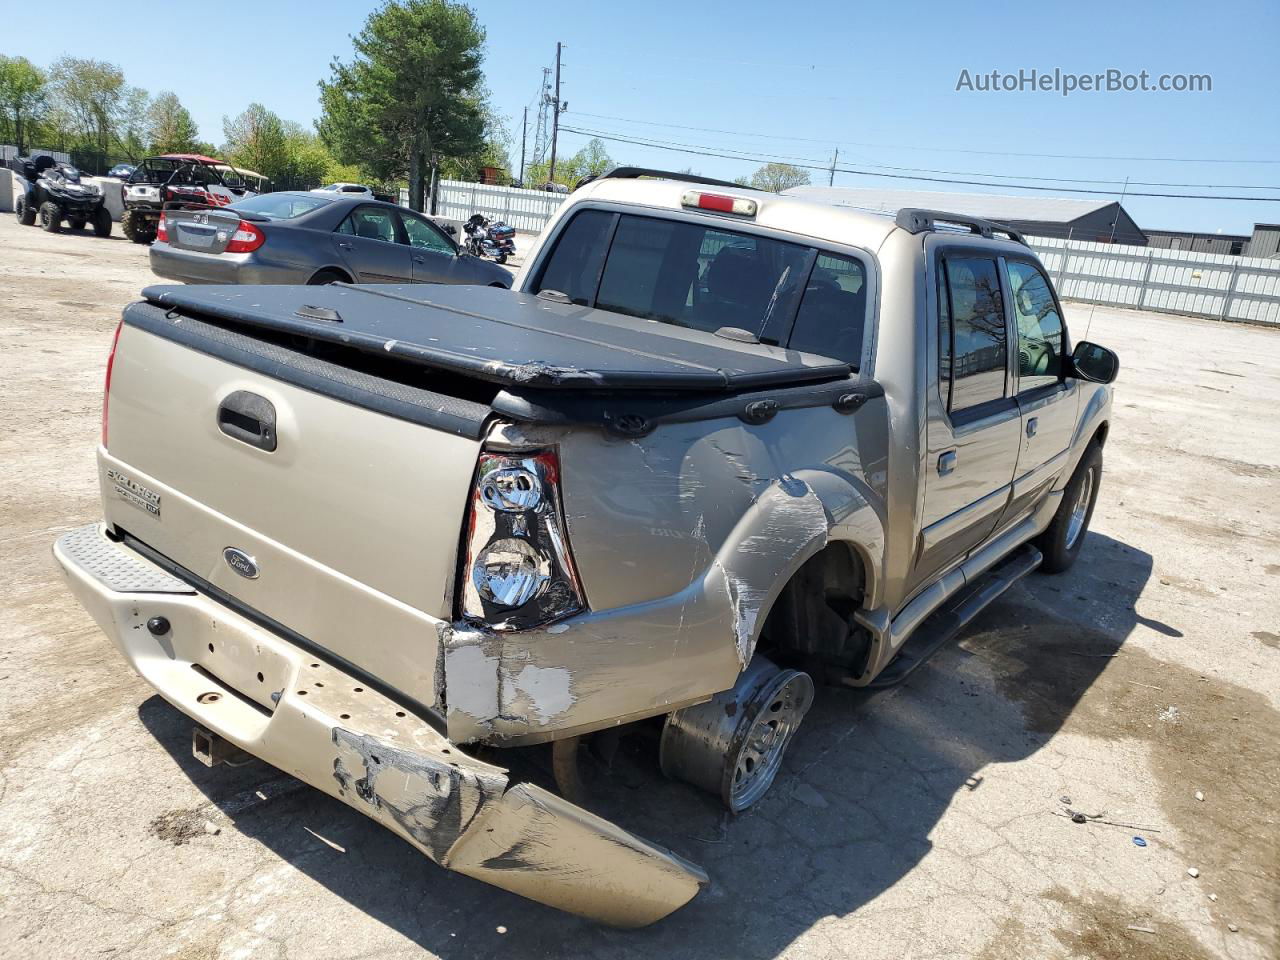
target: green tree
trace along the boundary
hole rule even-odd
[[[102,160],[119,148],[131,152],[139,146],[147,102],[145,91],[129,86],[118,66],[102,61],[69,57],[63,57],[53,63],[49,73],[49,85],[53,103],[53,120],[64,146],[94,153]]]
[[[292,186],[309,188],[320,185],[329,178],[329,171],[335,164],[334,159],[316,133],[298,124],[286,122],[284,126],[285,132],[285,175]]]
[[[444,161],[476,155],[484,148],[486,106],[481,71],[485,33],[470,7],[447,0],[391,0],[368,17],[360,34],[353,38],[355,55],[350,63],[331,62],[331,78],[320,83],[322,114],[318,127],[321,137],[341,162],[358,164],[373,176],[384,181],[408,178],[410,207],[424,210],[425,187]]]
[[[558,158],[555,181],[571,188],[583,177],[600,175],[616,165],[608,153],[604,143],[600,139],[594,138],[575,154],[567,158]],[[534,188],[540,188],[549,181],[549,168],[547,163],[530,166],[526,171],[525,183]]]
[[[280,117],[259,103],[253,103],[235,118],[223,117],[223,128],[226,142],[222,152],[232,165],[246,168],[264,175],[274,181],[290,175],[288,137],[285,124]]]
[[[30,146],[30,138],[33,125],[38,119],[45,102],[45,89],[46,79],[42,71],[25,58],[0,55],[0,137],[15,144],[20,154],[26,153]]]
[[[761,167],[751,177],[750,185],[756,189],[779,193],[791,187],[810,184],[811,180],[809,172],[789,164],[774,162]]]
[[[439,172],[442,179],[477,181],[481,179],[483,168],[492,167],[503,171],[503,177],[507,182],[511,180],[509,155],[513,142],[513,138],[503,119],[489,108],[487,104],[483,107],[484,121],[483,143],[478,152],[462,157],[442,158]]]
[[[185,153],[196,152],[199,130],[193,118],[174,93],[166,91],[158,94],[151,103],[146,113],[146,140],[148,150],[152,153]]]
[[[146,91],[138,88],[128,87],[117,115],[116,141],[120,152],[132,162],[139,160],[147,153],[147,140],[149,101]]]

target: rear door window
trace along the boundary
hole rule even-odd
[[[357,237],[389,243],[397,242],[395,211],[376,207],[359,207],[347,219],[350,223],[350,232]]]
[[[1007,396],[1007,331],[1004,307],[996,261],[990,258],[950,257],[945,260],[946,286],[951,333],[950,365],[952,378],[949,408],[954,413]]]

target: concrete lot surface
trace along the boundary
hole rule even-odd
[[[878,696],[824,688],[770,795],[751,813],[729,821],[710,798],[659,777],[652,738],[628,738],[609,769],[583,764],[594,808],[707,867],[714,885],[670,919],[638,933],[606,930],[441,870],[363,816],[259,763],[207,770],[191,758],[190,723],[133,675],[64,587],[49,552],[56,535],[100,516],[94,468],[105,354],[120,310],[149,281],[145,249],[119,239],[47,234],[0,219],[0,537],[0,957],[375,958],[445,957],[810,958],[1275,958],[1280,947],[1280,349],[1280,331],[1098,308],[1088,334],[1123,357],[1100,502],[1081,560],[1070,574],[1024,580],[904,686]],[[1083,338],[1091,310],[1069,307],[1074,336]],[[1072,808],[1124,826],[1064,818],[1064,797]]]

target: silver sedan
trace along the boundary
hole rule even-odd
[[[158,276],[187,283],[260,284],[389,283],[420,282],[511,287],[512,273],[498,265],[465,253],[443,230],[426,217],[396,205],[359,197],[326,196],[307,192],[280,192],[255,196],[221,208],[166,210],[150,252],[150,267]]]

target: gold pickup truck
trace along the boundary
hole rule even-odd
[[[1065,570],[1080,552],[1099,486],[1117,358],[1102,346],[1071,343],[1049,277],[1017,234],[978,220],[916,209],[880,217],[727,185],[622,169],[577,189],[547,228],[511,291],[478,287],[358,286],[153,287],[125,311],[108,366],[99,462],[104,519],[60,539],[53,549],[74,591],[133,667],[194,724],[194,751],[210,764],[242,749],[352,805],[447,867],[564,910],[623,926],[647,925],[689,901],[709,879],[699,867],[498,766],[465,748],[550,744],[561,773],[582,740],[627,723],[658,728],[661,768],[743,811],[766,793],[820,682],[865,686],[898,682],[1010,584],[1033,569]]]

